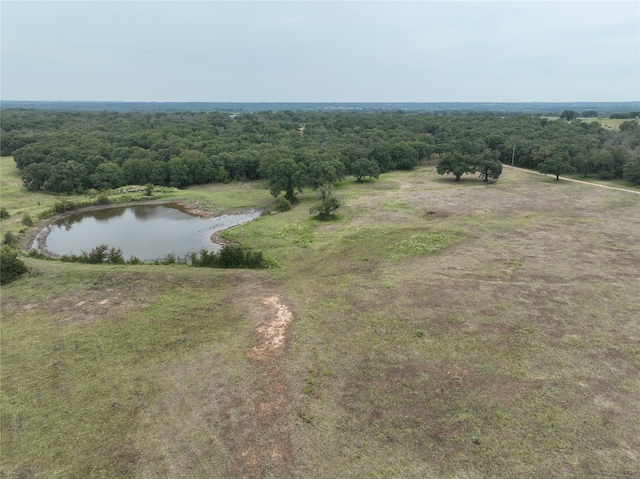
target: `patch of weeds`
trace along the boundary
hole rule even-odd
[[[22,224],[28,227],[34,226],[33,225],[34,223],[32,218],[28,213],[24,213],[21,220]]]
[[[459,326],[465,324],[465,322],[464,318],[456,314],[452,314],[448,316],[446,320],[448,324],[453,325],[457,325]]]
[[[482,442],[482,433],[480,429],[477,429],[472,436],[472,442],[477,445],[480,445]]]
[[[500,303],[495,305],[495,308],[499,310],[504,311],[508,310],[508,306]]]
[[[381,231],[372,230],[368,229],[362,229],[350,234],[343,237],[343,241],[348,242],[359,242],[364,240],[368,240],[379,237],[385,233]]]
[[[640,380],[625,379],[620,383],[620,388],[627,391],[635,393],[640,393]]]
[[[426,335],[425,331],[419,330],[416,333],[416,337],[420,338],[424,338]]]
[[[467,410],[465,410],[455,415],[454,419],[454,423],[464,423],[474,421],[475,417],[473,413]]]
[[[314,417],[312,414],[304,412],[299,412],[298,415],[302,420],[304,423],[308,424],[312,424],[315,418]]]
[[[273,234],[273,238],[284,239],[292,239],[296,245],[305,247],[310,245],[314,240],[314,233],[312,228],[307,225],[289,224],[281,228]]]
[[[309,377],[305,378],[305,384],[302,389],[302,393],[309,395],[315,395],[315,394],[317,390],[317,386],[316,379],[313,377]]]
[[[500,407],[496,410],[495,415],[497,420],[500,421],[504,421],[508,419],[508,414],[504,408],[505,407]]]
[[[574,335],[567,335],[562,339],[566,342],[576,347],[583,349],[588,347],[588,344],[579,337],[580,336]]]
[[[409,205],[405,202],[401,200],[395,200],[391,201],[385,202],[380,206],[385,210],[394,211],[400,210],[409,209]]]
[[[390,251],[395,254],[408,256],[415,255],[425,255],[436,254],[440,252],[446,247],[451,245],[457,241],[458,237],[450,233],[441,231],[434,231],[415,235],[400,241],[389,247]]]
[[[326,377],[334,378],[336,376],[335,372],[328,368],[320,365],[310,369],[309,374],[304,380],[305,384],[302,389],[303,393],[308,395],[315,396],[318,390],[319,385],[320,387],[321,378]]]

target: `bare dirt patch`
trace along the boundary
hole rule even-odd
[[[258,336],[257,343],[251,350],[249,354],[252,358],[260,361],[264,361],[282,355],[284,351],[286,331],[287,327],[293,318],[292,314],[288,307],[282,303],[279,296],[271,296],[263,300],[263,304],[269,309],[269,312],[272,316],[270,320],[260,325],[257,329]]]
[[[255,338],[247,353],[252,362],[253,378],[250,388],[254,393],[251,405],[234,406],[230,402],[222,411],[222,417],[239,416],[237,420],[227,426],[226,442],[229,453],[229,471],[232,477],[260,478],[265,477],[289,477],[293,464],[293,450],[291,442],[290,406],[291,402],[290,388],[286,379],[282,374],[284,358],[286,354],[287,333],[294,316],[281,295],[274,292],[273,287],[262,282],[251,273],[244,272],[239,274],[245,279],[237,292],[238,300],[234,301],[240,314],[250,319],[249,324],[253,325]]]

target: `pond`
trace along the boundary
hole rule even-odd
[[[210,251],[218,251],[222,245],[213,242],[211,238],[212,234],[250,221],[260,216],[260,212],[256,211],[240,214],[228,214],[212,218],[204,218],[186,213],[174,205],[140,205],[111,208],[74,214],[58,221],[41,231],[33,241],[32,248],[56,256],[73,254],[78,255],[83,251],[89,252],[95,247],[102,244],[121,249],[126,260],[134,256],[143,261],[150,261],[164,258],[168,253],[173,253],[178,257],[185,257],[191,252],[198,252],[203,249]]]

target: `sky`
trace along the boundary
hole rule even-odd
[[[252,1],[61,1],[1,0],[0,99],[43,101],[313,102],[529,102],[640,101],[640,2],[635,0],[615,1],[453,1]]]

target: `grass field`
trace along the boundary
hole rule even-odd
[[[1,373],[2,382],[1,477],[24,478],[272,478],[529,478],[640,477],[640,317],[640,196],[507,169],[497,182],[488,184],[470,176],[457,183],[426,166],[415,171],[384,174],[379,181],[357,184],[348,179],[336,190],[344,201],[339,220],[319,224],[308,216],[315,196],[307,191],[293,211],[267,216],[226,233],[228,237],[261,250],[280,267],[267,270],[207,270],[178,266],[94,266],[25,259],[32,273],[2,288]],[[276,204],[261,184],[204,185],[177,194],[212,210]],[[2,204],[36,213],[55,198],[31,195],[5,185],[16,173],[2,160]]]
[[[618,131],[621,124],[626,121],[634,121],[627,119],[616,119],[599,117],[597,118],[579,118],[579,120],[584,122],[591,123],[599,123],[603,128],[614,131]],[[542,117],[553,121],[559,119],[559,117],[552,117],[548,116],[546,117]]]

